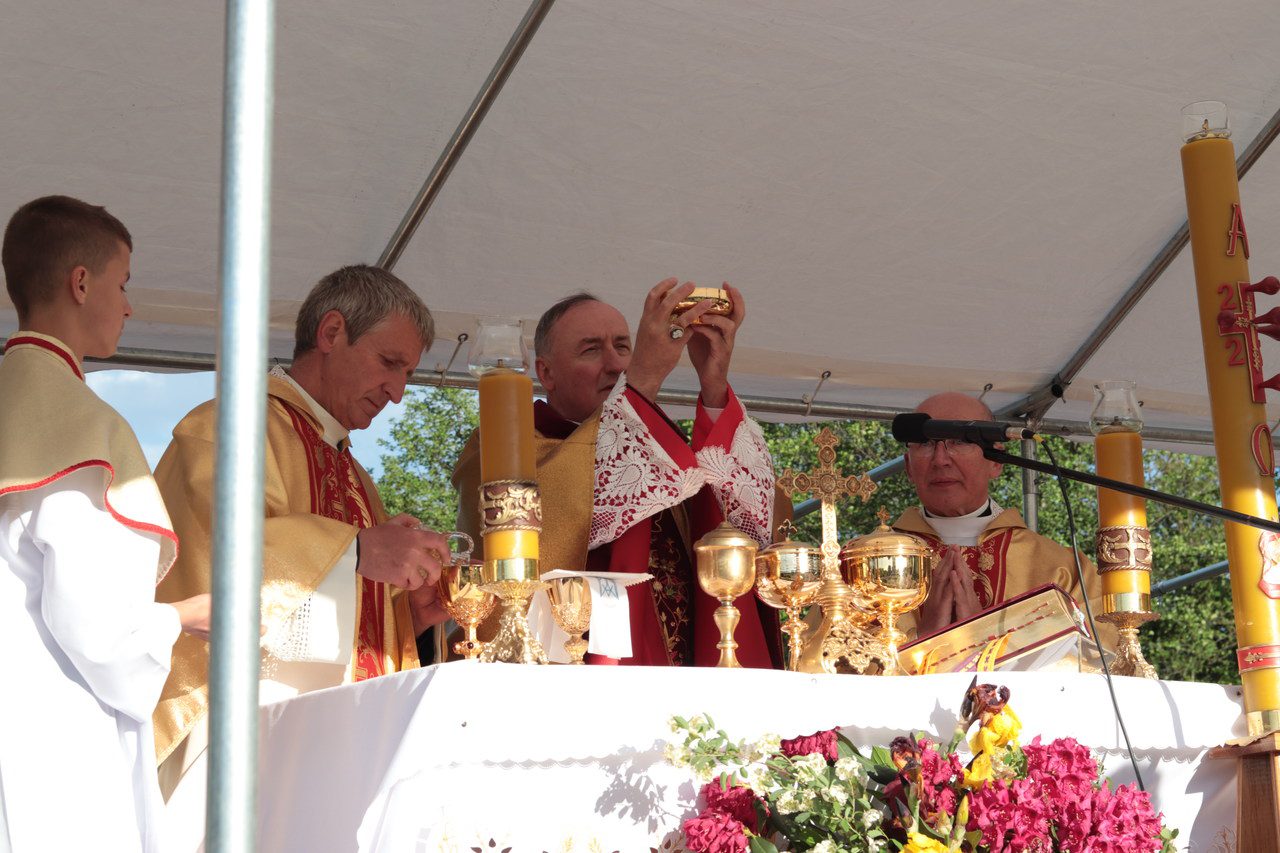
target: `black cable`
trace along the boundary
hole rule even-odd
[[[1139,790],[1146,791],[1140,770],[1134,754],[1114,689],[1112,678],[1100,640],[1088,595],[1077,542],[1076,528],[1066,481],[1054,455],[1049,440],[1039,445],[1044,448],[1056,473],[1056,479],[1062,495],[1067,518],[1070,543],[1075,564],[1078,586],[1095,647],[1101,661],[1116,719],[1120,727]]]

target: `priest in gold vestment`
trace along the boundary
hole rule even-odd
[[[398,401],[433,334],[432,316],[418,297],[396,277],[375,267],[344,267],[321,280],[304,302],[298,317],[294,362],[287,372],[276,367],[268,378],[265,485],[266,510],[262,597],[263,646],[260,698],[263,702],[417,667],[416,634],[446,617],[434,595],[447,540],[406,515],[389,519],[372,480],[350,453],[348,431],[366,427],[388,402]],[[212,503],[215,413],[212,401],[194,409],[175,427],[173,440],[157,467],[156,477],[183,545],[178,561],[157,592],[160,600],[169,601],[210,589]],[[176,645],[173,668],[154,718],[162,788],[168,797],[205,752],[208,702],[208,644],[193,640]]]
[[[919,535],[931,543],[939,557],[932,576],[929,597],[919,611],[904,618],[901,628],[912,638],[936,633],[989,607],[1046,584],[1057,584],[1083,608],[1082,594],[1071,549],[1028,529],[1019,511],[998,507],[988,494],[989,483],[1000,474],[1002,466],[985,458],[978,445],[957,440],[940,440],[906,445],[906,473],[920,497],[921,506],[908,509],[894,523],[895,529]],[[995,416],[980,400],[958,393],[942,393],[926,399],[916,410],[938,419],[991,421]],[[1096,615],[1101,613],[1101,584],[1095,565],[1081,553],[1086,594]],[[1103,644],[1111,645],[1115,634],[1113,626],[1098,623]]]

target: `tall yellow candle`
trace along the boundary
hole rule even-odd
[[[479,380],[479,403],[481,470],[481,481],[486,483],[501,480],[533,481],[536,476],[536,460],[534,448],[532,382],[529,376],[511,370],[498,368],[484,373]]]
[[[1141,435],[1136,431],[1119,430],[1100,433],[1095,439],[1096,469],[1099,476],[1140,486],[1144,485]],[[1099,528],[1118,527],[1147,528],[1147,518],[1144,499],[1101,487],[1098,491]],[[1104,597],[1128,594],[1150,596],[1150,572],[1135,568],[1102,572],[1101,578]]]
[[[1248,313],[1253,300],[1240,286],[1249,281],[1247,237],[1244,233],[1233,145],[1224,135],[1214,135],[1205,122],[1206,134],[1190,137],[1181,152],[1201,326],[1223,507],[1273,520],[1278,516],[1268,453],[1254,453],[1256,437],[1270,444],[1265,408],[1255,388],[1250,366],[1257,353],[1257,334],[1246,326],[1237,334],[1220,326],[1220,314]],[[1280,661],[1275,656],[1280,640],[1280,601],[1267,594],[1260,584],[1263,568],[1259,529],[1228,522],[1225,527],[1244,699],[1251,732],[1280,731]]]

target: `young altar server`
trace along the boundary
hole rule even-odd
[[[207,637],[210,599],[206,594],[171,605],[154,602],[155,585],[175,559],[177,540],[138,441],[124,419],[85,385],[82,358],[112,355],[131,310],[126,293],[132,244],[128,230],[104,208],[53,195],[30,202],[15,212],[4,234],[2,260],[8,293],[17,311],[20,329],[9,337],[0,364],[0,644],[10,661],[9,688],[0,705],[0,851],[157,851],[161,804],[157,785],[151,719],[180,630]]]

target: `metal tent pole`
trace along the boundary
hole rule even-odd
[[[1023,515],[1027,528],[1033,532],[1038,531],[1038,502],[1039,496],[1038,485],[1035,472],[1024,468],[1022,472],[1023,498]],[[1021,442],[1022,457],[1035,460],[1037,449],[1035,440],[1025,439]]]
[[[378,259],[377,266],[389,271],[393,269],[424,216],[460,158],[463,152],[551,7],[555,0],[534,0],[512,36],[486,80],[440,155],[412,204]]]
[[[265,364],[267,356],[269,201],[274,37],[274,0],[228,0],[225,73],[217,395],[217,426],[212,569],[213,601],[210,669],[209,767],[206,846],[210,853],[246,853],[256,847],[257,749],[260,601],[264,511]]]

